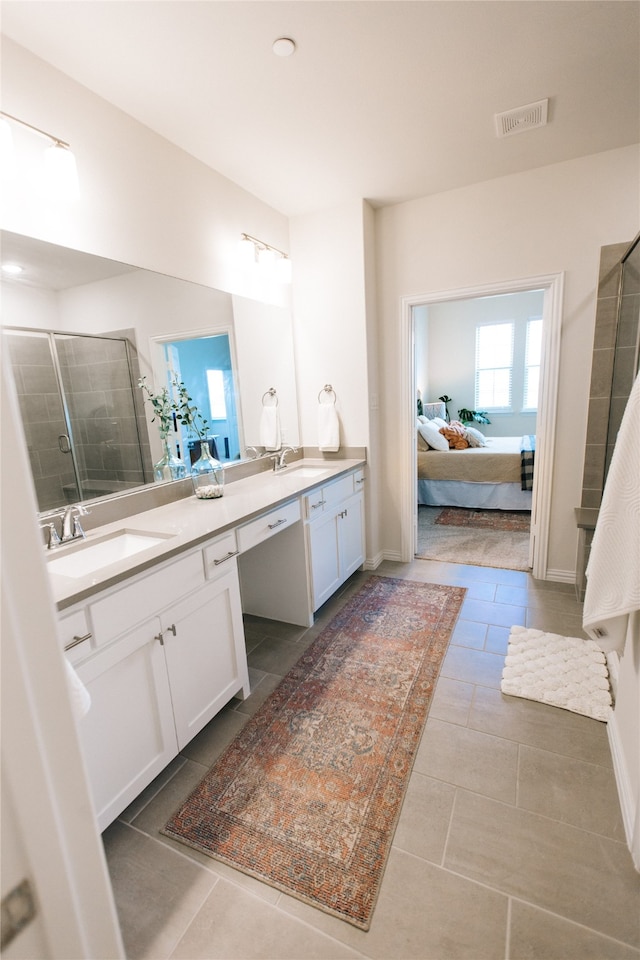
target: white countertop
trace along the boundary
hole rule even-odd
[[[47,560],[52,560],[71,552],[80,551],[95,542],[123,530],[162,535],[165,539],[141,552],[80,577],[67,577],[49,571],[54,601],[61,610],[127,578],[242,524],[335,478],[341,474],[365,464],[361,459],[327,461],[306,459],[295,463],[277,473],[268,471],[225,485],[224,497],[211,500],[200,500],[193,496],[131,516],[89,531],[85,540],[47,551]],[[297,471],[296,467],[323,467],[324,471],[310,479]]]

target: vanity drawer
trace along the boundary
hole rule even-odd
[[[180,559],[171,561],[169,565],[140,578],[90,604],[91,615],[94,628],[96,645],[101,646],[152,616],[189,593],[205,582],[201,551],[196,551]]]
[[[92,634],[90,630],[86,609],[80,608],[58,621],[58,634],[68,660],[73,664],[84,658],[91,652],[92,644]]]
[[[354,474],[352,473],[319,487],[303,497],[305,518],[310,520],[319,515],[325,510],[354,494]]]
[[[237,555],[238,551],[235,529],[220,537],[204,548],[203,554],[204,556],[205,574],[208,579],[214,578],[221,572],[225,562]]]
[[[238,548],[241,553],[248,550],[296,522],[301,518],[300,501],[295,500],[265,514],[248,524],[239,528],[237,532],[238,540]]]

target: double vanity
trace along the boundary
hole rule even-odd
[[[91,699],[90,709],[77,722],[92,791],[99,828],[103,831],[233,696],[247,697],[250,693],[242,613],[311,627],[316,611],[364,561],[364,460],[319,461],[302,460],[276,472],[265,472],[228,484],[223,498],[203,502],[192,496],[95,529],[84,540],[49,552],[47,561],[54,598],[59,612],[59,640]]]

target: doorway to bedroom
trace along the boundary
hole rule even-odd
[[[411,429],[407,431],[407,464],[411,462],[411,542],[411,556],[511,569],[533,570],[534,576],[544,579],[546,567],[551,467],[556,406],[562,275],[551,276],[410,298],[403,300],[408,363],[406,385],[411,398]],[[435,423],[439,441],[432,445],[434,415],[442,420]]]
[[[417,415],[417,557],[520,570],[529,569],[532,476],[521,477],[521,450],[526,436],[528,446],[535,450],[544,292],[540,289],[418,305],[413,310]]]

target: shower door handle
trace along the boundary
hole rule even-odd
[[[65,434],[58,435],[58,443],[60,451],[64,454],[69,454],[71,451],[71,445],[69,436]]]

